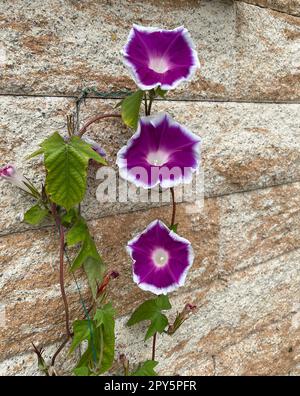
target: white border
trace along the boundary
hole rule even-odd
[[[183,81],[190,81],[194,75],[197,69],[200,68],[200,64],[197,52],[193,41],[187,29],[183,25],[178,27],[174,29],[167,30],[154,27],[146,27],[134,24],[129,34],[128,39],[126,44],[121,51],[121,53],[123,56],[123,62],[129,71],[138,87],[143,90],[147,90],[159,87],[160,86],[162,90],[169,90],[177,88],[179,84]],[[141,82],[135,67],[133,63],[126,59],[126,56],[129,56],[127,52],[128,47],[135,34],[135,29],[141,32],[153,33],[154,32],[175,32],[182,31],[182,36],[191,49],[193,62],[188,75],[186,77],[182,77],[174,81],[172,85],[158,83],[150,85],[145,85]]]
[[[175,187],[182,183],[189,184],[192,180],[193,173],[196,172],[200,165],[200,149],[202,142],[201,138],[174,120],[166,112],[161,112],[154,115],[141,117],[139,121],[136,133],[128,140],[127,145],[124,146],[118,151],[116,163],[119,168],[119,173],[122,178],[129,181],[138,187],[141,187],[145,189],[150,189],[160,184],[162,188],[166,188]],[[190,167],[191,173],[185,177],[182,174],[178,179],[162,181],[161,183],[159,179],[154,183],[149,185],[135,178],[135,176],[131,174],[127,167],[127,162],[124,158],[127,152],[132,146],[136,140],[140,137],[141,131],[141,124],[151,124],[155,126],[159,125],[164,119],[166,117],[169,126],[179,127],[181,131],[191,139],[196,141],[193,147],[192,151],[196,161],[195,167]]]
[[[130,256],[132,261],[133,280],[142,290],[149,291],[157,295],[163,294],[167,294],[171,292],[184,285],[186,278],[187,274],[193,263],[194,259],[194,252],[191,243],[186,239],[180,236],[176,232],[172,231],[160,220],[154,220],[146,227],[147,228],[128,242],[126,248],[127,252]],[[133,259],[133,251],[134,249],[130,246],[133,244],[144,234],[151,230],[158,223],[162,228],[166,228],[168,230],[170,237],[177,241],[184,243],[188,246],[188,265],[180,277],[178,283],[175,283],[165,288],[158,288],[153,285],[146,283],[141,283],[138,275],[134,274],[134,265],[137,261]]]

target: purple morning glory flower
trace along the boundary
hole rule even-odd
[[[0,177],[30,194],[32,194],[32,192],[29,188],[28,186],[29,182],[22,174],[14,165],[9,164],[0,169]]]
[[[127,249],[131,257],[133,264],[133,279],[141,289],[152,292],[156,294],[166,294],[183,285],[188,271],[192,264],[194,259],[194,254],[190,242],[169,229],[162,221],[155,220],[140,234],[128,242]]]
[[[100,155],[100,156],[105,157],[106,155],[106,153],[104,149],[96,142],[86,135],[84,135],[83,137],[82,135],[82,140],[91,145],[92,149]]]
[[[143,90],[148,90],[159,86],[164,90],[174,89],[183,81],[190,80],[199,66],[198,56],[191,38],[187,30],[182,26],[172,30],[163,30],[163,29],[133,25],[129,35],[127,43],[123,49],[124,63],[128,68],[138,86]]]
[[[120,174],[123,178],[130,181],[139,187],[147,188],[151,188],[159,184],[164,188],[176,186],[182,182],[189,183],[192,179],[192,173],[196,171],[199,165],[200,159],[200,138],[175,121],[165,113],[161,113],[154,116],[141,117],[137,131],[123,148],[117,153],[117,162]]]

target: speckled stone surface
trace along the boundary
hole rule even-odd
[[[195,103],[161,101],[154,105],[153,111],[167,111],[173,117],[201,137],[203,141],[202,158],[202,168],[204,172],[204,194],[208,197],[266,187],[278,184],[300,180],[300,132],[298,126],[300,122],[300,105],[272,104]],[[42,180],[40,173],[42,166],[39,158],[24,162],[25,157],[36,149],[41,141],[56,130],[66,134],[66,115],[75,111],[74,100],[61,98],[2,97],[0,101],[0,131],[3,132],[0,138],[1,157],[7,161],[12,162],[24,169],[24,173],[40,184]],[[95,180],[97,168],[92,165],[89,177],[89,186],[86,198],[82,206],[83,211],[88,218],[101,217],[111,214],[128,212],[148,208],[149,202],[115,202],[99,203],[96,199],[96,192],[101,180]],[[101,144],[107,152],[108,164],[116,169],[115,160],[117,152],[133,133],[118,120],[106,120],[91,127],[86,133]],[[27,226],[20,221],[24,212],[30,205],[27,198],[6,182],[1,182],[1,206],[5,210],[0,221],[2,233],[23,229]],[[108,112],[118,112],[114,109],[116,101],[89,99],[81,106],[80,115],[81,125],[94,114]]]
[[[251,99],[277,101],[283,100],[299,100],[300,84],[300,75],[299,71],[300,65],[299,44],[300,46],[300,18],[287,14],[264,8],[258,7],[241,2],[236,2],[236,97],[243,99]]]
[[[295,262],[299,262],[299,250],[287,255],[232,274],[226,281],[217,280],[202,288],[197,288],[171,298],[173,307],[169,314],[171,320],[175,317],[176,311],[181,309],[188,302],[196,303],[199,309],[173,337],[165,335],[158,337],[157,348],[157,358],[160,362],[158,369],[159,373],[165,375],[285,375],[297,369],[299,354],[299,268],[295,267]],[[127,317],[119,318],[116,332],[117,342],[117,353],[125,353],[132,365],[149,358],[151,351],[150,342],[143,343],[145,329],[143,325],[128,329],[126,325]],[[17,345],[12,343],[9,350],[16,354],[0,363],[0,374],[5,375],[36,375],[34,355],[27,352],[21,353],[20,347],[33,339],[38,340],[39,327],[35,327],[29,331],[27,326],[27,336]],[[62,375],[72,366],[72,361],[65,361],[66,356],[62,355],[59,360],[59,370]],[[45,357],[50,357],[54,350],[54,346],[48,348]],[[22,331],[26,332],[26,325],[22,324]],[[116,362],[114,372],[120,370]],[[13,348],[19,348],[19,355]],[[37,310],[37,320],[40,314]],[[6,352],[10,352],[6,346]]]
[[[0,24],[0,46],[6,50],[6,61],[1,72],[0,90],[6,93],[65,94],[79,93],[82,88],[94,86],[100,91],[107,92],[135,88],[125,67],[122,63],[120,51],[126,42],[129,31],[133,23],[151,26],[162,26],[168,28],[173,28],[184,24],[190,31],[199,54],[201,70],[189,88],[195,97],[225,97],[229,95],[233,85],[233,66],[234,10],[232,1],[214,1],[213,7],[210,1],[166,1],[152,0],[147,2],[126,0],[101,1],[95,0],[82,1],[74,0],[63,1],[55,0],[50,3],[41,0],[3,1],[0,6],[1,19]],[[182,85],[175,95],[182,97],[191,96]]]
[[[288,14],[293,15],[300,16],[300,4],[298,0],[241,0],[241,2],[243,2],[267,8],[272,9]]]
[[[243,331],[251,332],[251,326],[277,319],[281,315],[298,312],[300,267],[298,258],[300,245],[299,183],[289,186],[283,186],[252,192],[207,199],[202,213],[187,215],[185,203],[178,207],[179,232],[191,241],[195,250],[196,257],[185,286],[174,293],[172,299],[180,299],[187,294],[189,299],[200,307],[206,304],[205,322],[201,319],[202,326],[218,334],[214,344],[195,334],[201,349],[201,358],[207,356],[209,348],[220,350],[227,336],[229,345],[243,338]],[[9,235],[1,238],[1,261],[5,267],[1,280],[1,292],[0,297],[5,309],[6,323],[0,330],[2,342],[1,357],[9,358],[29,350],[31,341],[47,344],[53,342],[59,335],[63,335],[63,310],[59,291],[57,267],[57,236],[53,228],[37,233],[31,231]],[[120,276],[111,287],[110,294],[120,315],[126,314],[149,294],[140,291],[132,281],[129,258],[124,249],[127,241],[143,229],[152,219],[159,218],[167,222],[171,214],[163,208],[138,213],[109,217],[91,221],[90,226],[96,242],[109,269],[118,271]],[[67,276],[67,287],[73,319],[82,317],[82,310],[73,279]],[[220,336],[217,320],[240,327],[235,334],[224,325],[228,334]],[[131,341],[124,341],[124,336],[120,336],[120,343],[130,349]],[[183,337],[190,339],[190,324],[188,333],[183,329]],[[83,292],[87,289],[82,279],[79,284]],[[188,370],[182,361],[182,370]],[[195,360],[197,355],[191,346],[194,356]],[[289,196],[289,205],[284,201]],[[45,303],[48,307],[45,315]],[[213,310],[218,310],[213,317]],[[218,317],[223,310],[222,318]]]
[[[1,1],[0,38],[1,60],[0,77],[0,91],[4,93],[58,95],[78,95],[84,88],[94,87],[106,96],[111,92],[117,92],[135,88],[126,69],[122,63],[120,51],[125,42],[132,23],[138,23],[150,26],[157,25],[171,28],[184,24],[190,31],[199,54],[201,67],[191,84],[182,86],[172,93],[173,97],[184,99],[198,99],[202,98],[285,101],[299,99],[300,92],[299,79],[299,18],[267,8],[262,8],[242,2],[197,0],[183,1],[158,1],[154,0],[147,2],[123,0],[103,1],[90,0],[85,2],[76,1],[51,1],[51,8],[43,0],[9,1]]]

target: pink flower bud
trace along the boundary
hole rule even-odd
[[[9,164],[0,169],[0,177],[4,179],[14,185],[15,185],[21,189],[31,194],[32,192],[26,184],[30,184],[27,180],[23,175],[14,165]]]

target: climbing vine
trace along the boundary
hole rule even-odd
[[[138,87],[135,92],[128,92],[112,113],[96,114],[80,128],[69,116],[65,135],[55,132],[40,144],[38,149],[27,158],[42,157],[45,171],[44,183],[39,187],[29,180],[13,165],[7,165],[0,170],[1,177],[20,188],[34,199],[36,203],[24,214],[24,221],[34,226],[40,224],[47,218],[55,224],[59,241],[59,280],[65,319],[65,335],[60,346],[49,361],[44,360],[43,348],[33,344],[40,370],[47,376],[56,376],[59,372],[56,359],[64,348],[69,347],[69,354],[73,354],[80,346],[83,353],[71,372],[78,376],[97,376],[111,370],[115,358],[115,315],[114,302],[109,299],[109,283],[120,275],[115,272],[108,272],[80,209],[80,205],[86,194],[88,169],[92,160],[100,166],[107,165],[104,148],[85,134],[93,123],[120,117],[125,124],[135,132],[124,147],[118,152],[116,160],[120,176],[139,188],[148,189],[158,186],[162,189],[169,189],[172,202],[172,209],[169,225],[155,218],[147,228],[128,242],[127,249],[132,265],[133,281],[142,289],[151,293],[151,297],[136,308],[127,323],[127,327],[145,321],[149,324],[144,339],[152,339],[152,350],[148,360],[133,368],[124,354],[118,358],[125,374],[139,376],[156,375],[156,340],[158,335],[163,333],[172,336],[196,308],[188,303],[171,324],[166,313],[172,307],[168,295],[183,284],[194,259],[193,249],[190,242],[179,235],[180,224],[176,223],[176,200],[174,188],[182,183],[191,183],[193,173],[199,166],[200,139],[165,113],[152,114],[152,104],[158,98],[165,98],[169,90],[175,89],[181,82],[189,80],[199,66],[198,58],[189,34],[183,26],[173,30],[165,30],[134,25],[123,50],[123,59]],[[77,287],[83,310],[83,316],[72,322],[65,285],[65,271],[71,272]],[[84,269],[91,291],[92,303],[88,304],[83,298],[78,285],[76,274],[79,269]],[[86,90],[78,100],[78,104],[92,90]]]

